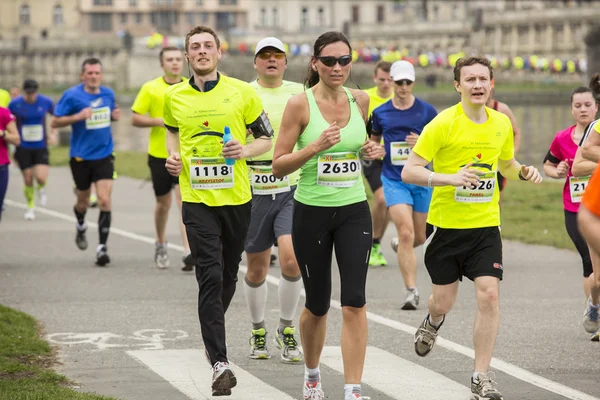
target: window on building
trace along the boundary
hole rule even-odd
[[[385,7],[382,5],[377,5],[377,22],[381,23],[385,21]]]
[[[196,0],[195,4],[197,5],[195,6],[203,6],[204,4],[204,0]]]
[[[129,0],[129,6],[132,7],[136,7],[137,5],[137,0]]]
[[[58,4],[53,8],[53,24],[56,26],[60,26],[64,25],[63,10],[63,9],[62,5]]]
[[[301,11],[301,19],[300,23],[301,27],[307,27],[308,25],[308,9],[307,7],[303,7]]]
[[[30,8],[28,4],[24,4],[20,6],[19,13],[19,18],[20,24],[25,25],[29,25],[31,22]]]
[[[186,12],[186,21],[188,25],[194,25],[195,23],[195,14],[191,12]]]
[[[101,32],[112,31],[112,13],[94,13],[90,15],[90,30],[93,32]]]
[[[202,13],[201,16],[201,20],[202,24],[207,24],[209,20],[209,14],[207,13]]]
[[[127,13],[120,13],[120,16],[121,24],[126,24],[127,22],[128,17]]]
[[[93,0],[93,5],[98,6],[112,6],[112,0]]]
[[[278,11],[277,7],[273,7],[272,11],[272,15],[273,19],[272,20],[273,24],[271,24],[275,27],[278,27],[279,25],[279,20]]]
[[[136,13],[135,16],[135,20],[136,24],[141,24],[143,21],[143,14],[141,13]]]
[[[264,7],[260,9],[260,23],[262,27],[268,26],[267,25],[267,14],[266,7],[265,9]]]
[[[229,12],[217,12],[216,15],[216,26],[217,30],[229,30],[230,28],[235,26],[235,13]]]
[[[237,5],[237,0],[219,0],[219,4],[222,5]]]
[[[320,26],[324,26],[325,24],[325,15],[323,7],[319,7],[318,10],[318,25]]]
[[[352,8],[352,22],[355,23],[359,23],[360,21],[360,6],[358,5],[353,5]]]

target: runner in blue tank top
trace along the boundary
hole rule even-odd
[[[64,92],[56,107],[52,126],[57,128],[72,125],[70,148],[70,165],[76,188],[77,199],[74,210],[77,221],[76,243],[79,249],[83,250],[87,249],[85,214],[89,205],[91,183],[96,183],[98,202],[100,210],[98,224],[100,242],[96,250],[96,265],[103,266],[110,262],[106,245],[111,223],[111,196],[114,167],[113,158],[113,144],[111,122],[119,119],[120,112],[112,89],[101,86],[103,75],[101,61],[95,58],[89,58],[82,63],[81,84],[73,87]]]
[[[37,189],[40,206],[45,206],[47,202],[46,186],[49,168],[48,167],[49,162],[48,145],[55,143],[56,137],[54,129],[48,134],[46,123],[46,115],[52,115],[55,106],[51,99],[38,93],[39,84],[34,80],[26,79],[23,85],[23,95],[12,100],[8,107],[11,112],[15,117],[21,140],[20,144],[16,149],[14,156],[22,172],[24,183],[24,192],[28,205],[28,209],[24,216],[26,220],[35,220],[35,205],[34,176],[37,183]]]
[[[406,295],[402,306],[403,310],[415,310],[420,302],[416,281],[417,264],[414,248],[425,242],[426,219],[431,197],[431,188],[403,183],[401,176],[403,166],[423,129],[438,113],[433,106],[417,98],[411,93],[415,79],[415,69],[409,61],[396,61],[391,66],[390,75],[394,83],[394,98],[374,110],[372,117],[372,125],[371,140],[379,143],[383,135],[386,154],[384,158],[381,180],[386,204],[399,236],[392,240],[392,246],[397,252],[397,258],[406,288]]]

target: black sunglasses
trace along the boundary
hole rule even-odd
[[[345,55],[338,58],[331,56],[320,56],[314,57],[317,59],[322,62],[325,66],[329,67],[333,67],[337,63],[339,63],[341,67],[348,65],[352,60],[352,56],[350,55]]]
[[[394,81],[395,84],[399,86],[401,86],[405,84],[408,86],[412,85],[413,83],[413,81],[406,79],[401,79],[403,80]]]

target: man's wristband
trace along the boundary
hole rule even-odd
[[[519,171],[518,175],[519,179],[523,181],[527,181],[527,179],[522,176],[521,171]]]
[[[428,179],[428,184],[427,186],[431,188],[432,186],[432,180],[435,173],[436,172],[431,172]]]

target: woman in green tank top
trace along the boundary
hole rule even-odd
[[[308,89],[303,93],[293,96],[286,105],[273,157],[273,174],[279,178],[301,169],[295,196],[292,236],[296,257],[301,270],[306,294],[306,303],[300,319],[300,329],[306,369],[303,389],[304,399],[320,400],[325,398],[321,384],[319,362],[326,332],[326,321],[331,295],[331,262],[334,245],[341,280],[341,299],[343,318],[342,347],[345,376],[345,400],[368,399],[361,396],[361,382],[367,339],[367,329],[365,289],[369,255],[372,242],[372,223],[360,169],[360,159],[380,159],[385,153],[382,146],[368,140],[365,123],[369,106],[369,97],[363,91],[343,88],[351,70],[352,50],[345,36],[338,32],[327,32],[316,40],[305,85]]]

